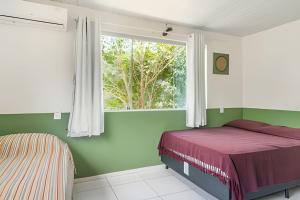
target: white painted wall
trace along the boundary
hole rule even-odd
[[[227,108],[242,107],[243,98],[242,93],[242,67],[241,38],[232,36],[214,33],[206,33],[207,46],[208,50],[207,61],[207,82],[208,108],[216,108],[223,107]],[[221,75],[213,74],[213,52],[221,53],[225,53],[229,54],[230,58],[229,69],[229,75]]]
[[[0,24],[0,114],[9,113],[36,113],[55,112],[59,111],[64,112],[69,112],[71,108],[72,96],[73,58],[74,22],[70,19],[70,26],[68,32],[62,32],[30,27],[7,25]],[[208,108],[227,107],[242,107],[242,97],[241,38],[227,35],[206,32],[208,48]],[[67,8],[71,17],[81,14],[96,16],[101,16],[103,24],[103,31],[118,32],[149,37],[161,38],[161,32],[165,27],[164,23],[126,16],[105,12],[101,12],[69,5],[55,4]],[[230,76],[212,74],[212,52],[221,52],[230,54]],[[186,40],[187,34],[194,30],[187,27],[174,26],[175,31],[168,39],[182,41]]]
[[[0,24],[0,113],[28,113],[45,112],[66,111],[70,110],[72,91],[72,78],[73,74],[72,63],[72,59],[73,32],[65,32],[51,31],[42,29]]]
[[[252,35],[243,38],[242,46],[243,58],[243,85],[244,107],[255,108],[277,109],[288,110],[293,110],[300,111],[300,97],[299,93],[300,81],[300,66],[299,62],[300,54],[300,20]]]

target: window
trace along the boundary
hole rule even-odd
[[[114,36],[102,35],[102,52],[104,71],[103,75],[104,91],[104,108],[107,110],[127,110],[150,109],[177,109],[185,107],[185,91],[186,69],[186,46],[162,42],[157,42]]]

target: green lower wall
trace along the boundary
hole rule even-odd
[[[207,127],[217,127],[221,126],[230,121],[237,119],[241,119],[243,114],[243,109],[241,108],[225,108],[224,111],[224,113],[220,113],[219,109],[208,109],[207,112]]]
[[[0,115],[0,135],[22,132],[47,132],[56,135],[69,144],[74,157],[75,164],[77,171],[76,177],[82,177],[91,176],[104,173],[160,164],[160,162],[156,148],[161,134],[165,130],[176,130],[185,128],[185,111],[149,111],[147,112],[109,112],[105,113],[105,133],[99,137],[85,138],[66,138],[67,133],[66,130],[68,122],[69,114],[62,114],[62,120],[53,120],[53,114],[22,114]],[[223,114],[219,113],[219,109],[209,109],[207,113],[208,123],[208,127],[215,127],[220,126],[229,121],[242,118],[246,119],[262,121],[276,125],[283,125],[300,128],[300,111],[290,111],[262,109],[244,108],[227,108]]]
[[[243,119],[245,119],[261,121],[275,125],[282,125],[296,128],[300,128],[300,111],[293,111],[279,110],[263,109],[247,108],[243,108]]]
[[[109,112],[105,113],[105,133],[101,136],[89,138],[66,138],[67,133],[66,130],[68,122],[69,114],[62,114],[62,120],[53,120],[53,114],[22,114],[0,115],[0,135],[22,132],[46,132],[54,134],[69,144],[73,155],[77,172],[76,177],[82,177],[91,176],[104,173],[160,164],[158,153],[156,148],[158,144],[161,133],[165,130],[176,130],[185,128],[185,111],[149,111],[147,112]],[[242,118],[243,113],[241,108],[229,108],[221,115],[218,109],[209,109],[207,113],[209,127],[220,126],[229,121]]]

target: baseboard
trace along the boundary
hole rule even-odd
[[[129,174],[144,170],[149,170],[157,168],[161,168],[165,166],[162,164],[160,165],[151,166],[145,167],[132,169],[128,170],[113,172],[105,174],[103,174],[87,177],[80,178],[76,178],[74,181],[74,183],[78,183],[91,181],[96,179],[100,179],[103,178],[116,176]]]

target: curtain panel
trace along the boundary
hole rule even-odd
[[[68,127],[68,137],[78,137],[99,135],[104,132],[104,119],[103,94],[101,60],[100,23],[98,18],[94,19],[84,16],[80,16],[77,21],[75,47],[75,66],[74,83],[73,104]]]
[[[206,86],[205,75],[206,77],[205,70],[205,48],[204,37],[202,32],[196,32],[189,35],[187,45],[187,67],[186,100],[187,109],[186,116],[186,127],[198,127],[207,125],[206,114],[206,89],[205,91]]]

